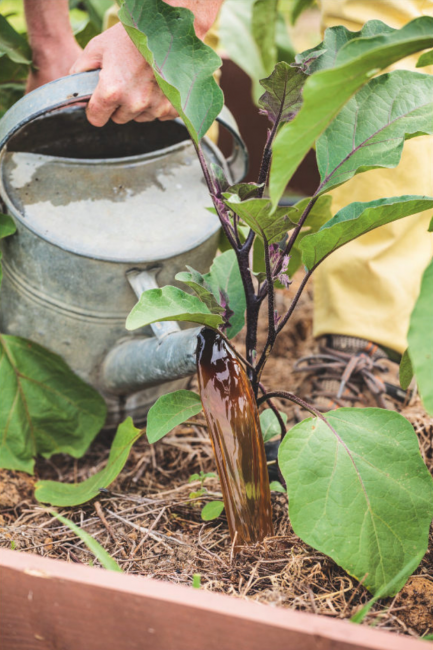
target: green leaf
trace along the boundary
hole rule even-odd
[[[433,232],[433,217],[431,220],[428,228],[428,232]]]
[[[8,335],[0,335],[0,467],[32,473],[36,454],[40,454],[47,458],[56,453],[67,453],[77,458],[83,455],[103,425],[106,417],[106,405],[100,394],[74,374],[60,357],[37,344],[25,339]]]
[[[0,84],[15,84],[20,81],[24,82],[29,74],[30,66],[27,64],[23,64],[12,61],[5,55],[0,55]]]
[[[87,11],[92,22],[94,23],[95,27],[99,32],[102,31],[104,18],[106,13],[110,8],[113,4],[113,0],[83,0],[84,7]]]
[[[109,456],[106,466],[102,470],[80,483],[69,484],[47,480],[37,481],[35,488],[35,497],[41,502],[63,507],[80,505],[89,501],[99,494],[100,488],[106,488],[115,480],[122,470],[128,458],[132,446],[142,434],[140,430],[134,427],[132,419],[128,417],[118,428],[111,447]]]
[[[257,100],[261,92],[259,80],[269,74],[272,68],[268,70],[265,66],[260,48],[253,35],[253,8],[256,0],[225,0],[221,7],[219,21],[219,36],[221,46],[231,60],[235,63],[251,78],[253,85],[253,96]]]
[[[0,213],[0,239],[10,236],[16,232],[16,227],[12,217],[6,214]]]
[[[317,232],[304,237],[300,244],[303,261],[307,268],[311,270],[333,251],[339,248],[348,242],[380,226],[413,214],[427,210],[433,207],[433,198],[422,196],[408,196],[393,197],[375,200],[367,203],[355,202],[343,208]]]
[[[429,65],[433,65],[433,50],[430,50],[430,51],[423,53],[418,60],[417,64],[416,65],[417,68],[424,67]]]
[[[429,414],[433,416],[433,298],[433,259],[423,274],[419,296],[411,315],[408,336],[408,341],[410,357],[417,382],[419,392],[425,408]]]
[[[77,26],[77,27],[74,31],[74,36],[79,45],[83,48],[88,44],[90,40],[99,34],[99,32],[92,20],[88,19]]]
[[[227,337],[231,339],[243,328],[245,321],[246,300],[245,293],[235,252],[232,249],[215,258],[208,274],[204,275],[204,279],[210,287],[215,296],[221,297],[220,291],[224,295],[233,314],[230,318],[230,326],[226,332]]]
[[[221,307],[213,293],[209,284],[205,280],[202,274],[195,270],[191,267],[187,266],[189,272],[181,272],[176,275],[175,279],[186,284],[193,289],[196,294],[205,305],[207,306],[211,313],[218,314],[223,314],[225,310]]]
[[[388,593],[392,592],[395,588],[402,580],[406,580],[408,575],[412,574],[420,563],[424,554],[423,552],[417,555],[395,576],[384,586],[377,591],[374,597],[367,602],[363,607],[350,618],[350,622],[358,624],[362,623],[365,617],[375,603],[382,598]]]
[[[291,251],[287,274],[291,278],[301,265],[302,261],[300,246],[302,239],[307,235],[315,232],[332,218],[331,206],[333,198],[329,195],[320,195],[310,212],[304,225],[297,237]],[[260,238],[256,238],[253,247],[253,268],[255,273],[259,278],[265,270],[264,251],[263,243]],[[292,207],[297,211],[289,215],[294,224],[298,222],[309,202],[311,198],[304,198]]]
[[[403,390],[407,390],[413,378],[414,374],[408,348],[404,353],[400,362],[399,371],[399,379],[400,385]]]
[[[201,512],[201,518],[205,521],[210,521],[216,519],[220,516],[224,509],[224,503],[221,501],[214,501],[206,504],[203,508]]]
[[[256,197],[258,191],[261,186],[256,183],[238,183],[227,188],[225,192],[225,196],[232,195],[237,195],[242,200]]]
[[[281,428],[277,418],[274,412],[270,409],[265,409],[260,415],[260,422],[263,439],[265,443],[267,442],[276,436],[281,434]],[[285,424],[287,423],[287,415],[283,412],[279,412]]]
[[[259,99],[259,104],[262,113],[266,114],[268,118],[273,124],[283,122],[287,122],[293,119],[299,111],[302,105],[302,88],[308,76],[298,68],[291,66],[285,62],[280,62],[275,67],[271,75],[267,78],[260,81],[260,83],[266,91]]]
[[[287,271],[287,275],[291,278],[302,264],[302,254],[300,248],[301,242],[304,237],[317,231],[329,221],[332,217],[331,206],[332,208],[332,196],[328,195],[322,194],[315,203],[308,216],[305,224],[298,235],[291,250],[289,263]],[[298,210],[298,214],[302,215],[310,200],[308,197],[297,203],[294,207]]]
[[[339,565],[358,580],[365,578],[363,583],[373,594],[386,585],[415,557],[421,558],[427,549],[429,529],[433,514],[433,481],[421,458],[417,437],[410,423],[398,413],[376,408],[341,408],[326,415],[329,425],[317,418],[308,418],[287,432],[279,451],[279,466],[287,484],[290,519],[295,533],[306,543],[329,556]],[[392,596],[401,589],[410,573],[406,572],[382,596]]]
[[[270,484],[270,488],[271,492],[278,492],[286,494],[286,491],[282,484],[278,481],[272,481]]]
[[[193,574],[192,587],[196,589],[200,589],[201,587],[201,574]]]
[[[295,25],[296,22],[300,15],[307,9],[313,6],[316,0],[294,0],[291,10],[290,19],[291,25]]]
[[[25,88],[24,84],[16,83],[8,83],[0,85],[0,118],[5,114],[7,110],[21,98],[24,94]]]
[[[170,321],[185,321],[199,323],[216,329],[219,325],[223,323],[223,319],[217,314],[212,314],[207,307],[200,299],[172,286],[166,286],[161,289],[153,289],[144,292],[128,316],[125,329],[132,330],[140,328],[155,322]]]
[[[292,63],[295,58],[295,54],[294,47],[289,34],[285,17],[281,11],[279,11],[277,17],[276,30],[275,37],[277,49],[277,62],[284,61],[287,63]]]
[[[12,62],[27,64],[31,64],[32,58],[31,50],[25,38],[18,33],[10,24],[4,16],[0,14],[0,55],[7,55]]]
[[[335,63],[339,52],[346,44],[355,39],[364,38],[369,38],[386,34],[390,34],[395,30],[379,20],[372,20],[365,23],[361,31],[353,32],[342,26],[336,26],[326,30],[323,41],[314,47],[297,54],[295,58],[295,64],[305,71],[310,75],[321,70],[325,70],[335,67]]]
[[[122,570],[115,560],[108,553],[94,538],[81,528],[65,517],[56,513],[55,511],[50,511],[51,515],[55,517],[60,522],[72,531],[85,543],[88,548],[105,569],[120,572],[122,572]]]
[[[16,227],[14,222],[12,218],[8,215],[0,213],[0,239],[7,237],[11,235],[16,231]],[[2,272],[1,263],[2,253],[0,250],[0,287],[2,280]]]
[[[194,28],[194,14],[187,9],[171,6],[160,0],[124,0],[118,15],[133,42],[152,68],[157,82],[163,92],[181,116],[193,140],[197,143],[204,136],[223,107],[223,94],[212,74],[221,66],[221,58],[196,36]]]
[[[226,194],[222,196],[227,197],[224,202],[231,209],[257,234],[261,237],[265,236],[269,244],[279,242],[293,226],[295,222],[291,220],[292,215],[300,216],[295,208],[291,207],[278,207],[272,214],[272,204],[270,200],[266,198],[253,198],[242,201],[239,196]]]
[[[373,79],[350,100],[318,140],[316,148],[318,165],[321,177],[321,191],[325,192],[345,182],[358,173],[381,167],[394,168],[400,161],[405,139],[433,133],[433,80],[431,76],[405,70],[397,70]]]
[[[294,120],[282,126],[274,142],[270,181],[270,192],[273,204],[276,206],[294,172],[315,141],[339,112],[352,95],[380,70],[400,59],[417,51],[433,46],[433,18],[422,17],[412,21],[399,30],[394,30],[379,21],[373,21],[376,35],[368,37],[355,38],[344,45],[338,52],[333,69],[321,70],[309,77],[304,86],[302,108]],[[371,31],[371,24],[367,23],[361,33],[365,34]],[[324,54],[316,62],[324,60]],[[378,33],[378,25],[383,33]]]
[[[148,414],[146,432],[148,440],[152,444],[158,441],[168,433],[175,427],[201,412],[202,408],[201,400],[199,395],[191,391],[185,390],[179,390],[174,392],[162,395],[150,409]]]
[[[276,27],[278,12],[277,13],[278,0],[254,0],[252,7],[252,35],[258,47],[262,62],[265,70],[271,70],[275,65],[277,59],[276,36]]]

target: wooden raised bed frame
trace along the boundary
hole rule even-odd
[[[317,615],[269,606],[138,576],[117,573],[15,551],[0,549],[0,650],[284,650],[426,650],[430,646],[425,642]]]

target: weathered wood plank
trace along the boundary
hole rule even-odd
[[[229,597],[159,581],[121,574],[45,558],[21,552],[0,549],[0,645],[2,650],[286,650],[426,650],[426,643],[319,616],[261,605]]]

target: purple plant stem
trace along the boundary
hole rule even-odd
[[[258,406],[265,402],[265,401],[269,403],[269,400],[274,397],[287,400],[297,404],[317,417],[323,421],[329,426],[330,426],[323,414],[314,407],[297,396],[289,392],[285,391],[272,391],[261,397],[257,402]]]
[[[286,426],[277,408],[274,404],[271,399],[268,399],[267,401],[270,408],[274,413],[277,419],[281,429],[281,439],[282,441],[284,437],[286,432]],[[267,396],[268,394],[262,383],[259,383],[259,387],[263,395],[263,396]]]
[[[278,335],[284,327],[292,314],[301,295],[315,267],[312,270],[307,272],[304,277],[292,301],[288,310],[276,329],[275,337],[272,341],[269,336],[259,361],[256,367],[257,376],[259,378],[266,362],[272,350],[272,348]]]
[[[229,221],[226,209],[219,196],[218,197],[218,192],[213,183],[211,178],[203,152],[199,143],[198,145],[194,144],[196,151],[208,189],[208,190],[213,202],[223,230],[233,249],[237,252],[238,248],[231,228],[229,224]]]
[[[294,244],[296,239],[306,220],[311,210],[314,206],[318,198],[317,191],[310,200],[301,216],[297,225],[293,230],[285,249],[282,258],[282,260],[284,256],[289,254]]]

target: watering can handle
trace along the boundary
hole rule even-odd
[[[7,142],[21,127],[47,112],[81,101],[89,100],[98,84],[100,70],[94,70],[63,77],[48,83],[27,94],[11,107],[0,121],[0,151]],[[245,177],[248,169],[248,153],[244,142],[241,137],[235,119],[225,105],[216,120],[230,132],[234,141],[233,151],[227,162],[232,174],[234,183]]]

